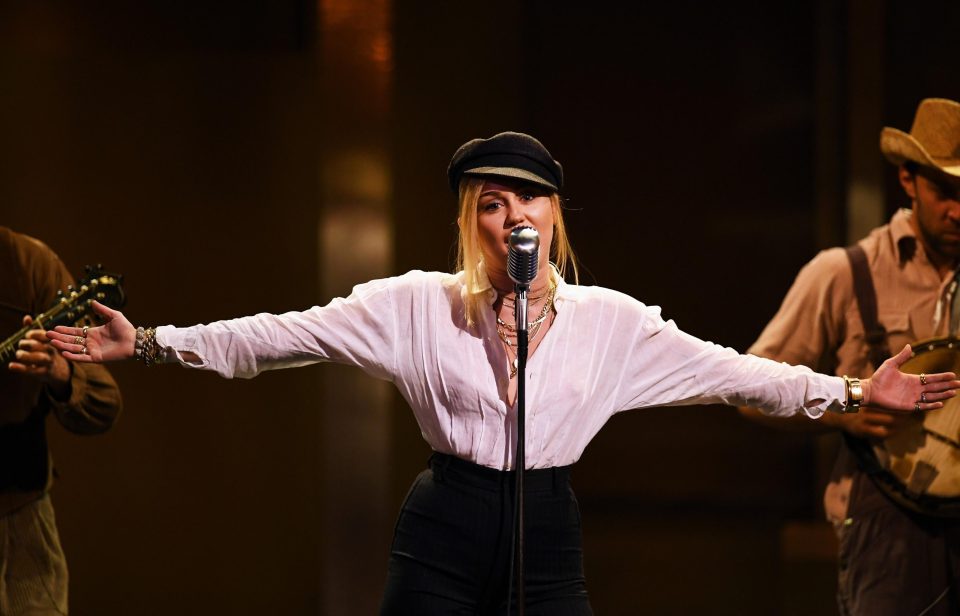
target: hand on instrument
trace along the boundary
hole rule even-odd
[[[93,309],[105,323],[100,327],[74,327],[58,326],[52,331],[46,333],[52,344],[62,352],[63,356],[74,361],[100,363],[128,359],[134,356],[136,329],[121,313],[93,300]]]
[[[953,397],[960,386],[955,374],[951,372],[915,375],[900,372],[899,367],[911,357],[911,347],[906,345],[899,353],[885,361],[877,370],[871,378],[862,381],[864,394],[863,405],[870,406],[889,411],[914,412],[934,410],[943,407],[943,400]]]
[[[853,436],[860,438],[885,440],[914,424],[922,423],[924,415],[915,413],[891,412],[871,407],[861,407],[858,413],[846,413],[837,416],[837,422],[841,428]]]
[[[56,391],[64,387],[68,384],[71,374],[71,370],[69,364],[52,346],[43,329],[39,328],[28,332],[24,338],[18,343],[18,347],[13,360],[8,365],[8,369],[13,372],[25,374],[39,379]],[[26,315],[23,319],[23,326],[31,326],[33,322],[32,317]]]

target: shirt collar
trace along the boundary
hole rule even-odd
[[[568,284],[562,277],[554,264],[550,262],[551,278],[552,282],[558,286],[553,301],[562,300],[576,301],[575,285]],[[483,294],[485,302],[489,305],[493,305],[497,298],[497,293],[490,282],[482,263],[481,263],[478,270],[479,276],[479,283],[476,288],[472,290],[473,294]],[[461,294],[465,297],[471,290],[467,288],[463,271],[457,273],[462,285]]]
[[[917,251],[918,245],[918,240],[911,223],[913,212],[907,208],[900,208],[891,219],[890,228],[891,235],[897,250],[899,263],[903,264],[913,259]]]

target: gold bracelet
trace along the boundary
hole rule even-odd
[[[845,386],[845,391],[846,397],[844,407],[844,412],[856,412],[860,409],[863,399],[863,390],[861,380],[855,377],[849,377],[845,374],[843,378]]]

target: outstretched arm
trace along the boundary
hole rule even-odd
[[[333,362],[357,366],[377,378],[392,379],[396,372],[397,342],[404,339],[398,329],[404,314],[413,314],[424,291],[440,281],[436,274],[420,272],[411,272],[402,276],[372,281],[357,286],[347,298],[336,298],[325,306],[277,314],[264,313],[189,327],[162,326],[146,331],[142,355],[145,361],[176,362],[188,367],[214,371],[226,378],[251,378],[266,370],[288,368],[322,362]],[[137,329],[119,312],[97,304],[95,308],[105,325],[90,329],[60,327],[48,335],[65,357],[80,362],[109,362],[137,357]]]
[[[907,345],[895,356],[890,358],[877,370],[872,378],[863,380],[864,394],[863,405],[858,413],[826,413],[818,419],[812,419],[803,415],[788,417],[770,417],[753,407],[740,407],[739,411],[745,417],[774,428],[800,431],[821,432],[831,429],[840,429],[860,438],[886,439],[912,423],[920,420],[916,413],[942,408],[944,400],[954,396],[960,385],[954,373],[944,373],[924,375],[922,383],[920,376],[902,373],[899,369],[911,356],[911,347]]]

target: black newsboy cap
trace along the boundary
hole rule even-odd
[[[499,176],[523,179],[558,192],[563,186],[563,174],[561,164],[553,158],[540,141],[527,134],[515,132],[503,132],[486,139],[474,139],[464,144],[456,151],[448,167],[448,177],[450,186],[454,193],[458,193],[460,181],[464,175],[475,176]]]

